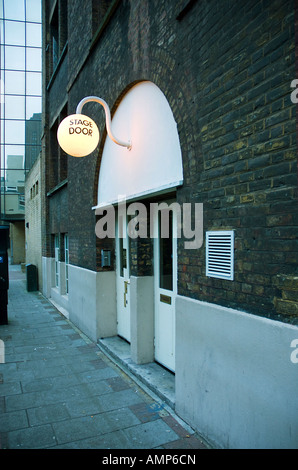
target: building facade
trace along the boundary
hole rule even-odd
[[[136,364],[156,362],[175,374],[175,409],[180,416],[218,446],[236,448],[268,448],[298,447],[297,367],[293,345],[298,335],[298,283],[296,106],[291,100],[291,83],[295,76],[295,5],[293,0],[257,1],[136,0],[84,1],[84,16],[81,1],[43,0],[43,130],[41,166],[42,256],[43,291],[93,342],[116,336],[130,344],[130,360]],[[95,151],[83,158],[68,157],[57,143],[57,129],[67,115],[75,114],[78,103],[86,96],[102,97],[111,107],[113,133],[120,139],[132,142],[129,150],[108,138],[103,108],[96,102],[85,103],[82,113],[97,122],[101,138]]]
[[[1,95],[0,103],[1,117],[0,144],[0,191],[1,195],[0,204],[0,224],[10,224],[10,263],[15,264],[24,263],[26,258],[25,245],[25,184],[26,176],[40,152],[42,94],[42,80],[41,76],[42,60],[41,37],[41,0],[0,0],[0,50],[1,64],[0,73]]]
[[[39,289],[42,290],[42,248],[41,225],[42,216],[41,209],[40,165],[40,158],[38,157],[32,167],[26,178],[25,195],[26,219],[25,217],[26,253],[26,264],[32,264],[37,267],[38,285]]]

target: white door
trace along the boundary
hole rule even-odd
[[[175,303],[177,292],[177,217],[174,211],[163,209],[158,212],[155,217],[154,258],[155,306],[155,360],[174,372],[175,370]],[[168,234],[162,231],[168,224]]]
[[[121,208],[119,208],[120,214],[117,221],[116,261],[117,263],[117,334],[122,337],[130,343],[130,283],[129,260],[129,239],[127,233],[127,218],[126,214],[121,215]]]

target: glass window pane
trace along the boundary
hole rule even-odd
[[[41,22],[41,6],[42,0],[26,0],[26,20],[29,21],[37,22]]]
[[[26,69],[29,71],[41,71],[42,69],[42,60],[41,49],[39,48],[32,48],[28,47],[27,49],[26,47]]]
[[[4,44],[4,22],[2,19],[0,22],[0,38],[1,44]],[[0,3],[1,5],[1,0]]]
[[[1,148],[0,163],[0,167],[1,169],[5,168],[5,159],[4,146],[2,143]],[[1,174],[2,176],[2,171]]]
[[[41,97],[27,97],[26,102],[26,119],[31,119],[34,113],[41,113]]]
[[[2,118],[0,122],[1,128],[1,142],[4,143],[4,139],[5,127],[5,120],[3,119]]]
[[[24,0],[4,0],[4,14],[6,19],[12,19],[24,21],[25,19]]]
[[[5,123],[5,144],[23,144],[24,146],[25,140],[25,121],[12,121],[6,120]]]
[[[25,97],[23,96],[5,96],[5,118],[8,119],[24,119],[25,117]]]
[[[15,188],[19,188],[19,186],[24,186],[25,173],[24,170],[24,158],[22,154],[11,155],[12,154],[7,156],[6,177],[6,186],[10,188],[10,189]]]
[[[24,185],[25,175],[24,168],[23,170],[22,165],[17,169],[8,167],[6,170],[6,183],[7,189],[10,189],[17,188]],[[18,157],[18,155],[14,156],[9,156],[8,159],[8,163],[10,157]]]
[[[25,70],[25,48],[23,47],[18,47],[6,46],[5,49],[5,67],[6,69],[15,70]]]
[[[10,21],[5,21],[5,43],[11,45],[25,45],[25,23]]]
[[[167,212],[168,217],[168,223],[163,221],[167,220],[167,216],[163,220],[160,212],[159,217],[160,236],[159,240],[160,270],[160,288],[168,290],[173,290],[173,225],[173,216],[172,211],[165,210],[161,212],[164,214]],[[165,230],[164,234],[165,238],[162,238],[163,234],[163,230]]]
[[[28,148],[28,152],[35,151],[34,147],[40,147],[41,141],[41,120],[35,120],[31,119],[33,120],[27,120],[26,122],[25,131],[26,147],[26,151]],[[41,118],[41,114],[34,114],[34,118],[38,118],[37,117]]]
[[[29,72],[27,73],[26,74],[26,94],[29,95],[36,95],[41,96],[42,92],[41,73],[35,72]]]
[[[4,90],[5,94],[17,94],[24,95],[25,93],[25,72],[7,71],[5,73]]]
[[[24,212],[25,207],[24,204],[24,192],[22,187],[22,191],[11,189],[13,190],[7,190],[3,196],[4,198],[3,205],[5,207],[1,209],[2,213],[4,213],[8,216],[14,216],[25,213]]]
[[[41,47],[41,24],[30,23],[26,23],[26,45],[28,46],[32,46]]]
[[[4,92],[5,94],[4,87],[4,71],[0,71],[0,105],[3,103],[4,103]],[[2,108],[2,106],[0,106],[0,107]]]
[[[0,147],[1,153],[1,164],[3,168],[3,165],[7,166],[6,164],[8,156],[11,155],[23,155],[24,157],[25,151],[25,146],[17,145],[12,145],[6,144],[8,145],[1,144],[1,149]]]
[[[25,167],[29,169],[31,168],[33,164],[37,159],[41,151],[41,145],[37,146],[26,145],[25,150]]]

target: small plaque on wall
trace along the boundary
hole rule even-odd
[[[167,304],[171,305],[171,297],[169,296],[165,296],[167,295],[160,294],[160,301]]]

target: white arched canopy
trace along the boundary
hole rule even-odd
[[[124,199],[128,201],[176,187],[183,183],[183,176],[182,159],[177,126],[173,114],[165,96],[158,87],[151,82],[141,82],[129,90],[122,100],[112,120],[112,128],[114,133],[118,138],[132,143],[132,148],[129,150],[116,144],[107,137],[104,147],[103,152],[98,185],[98,202],[95,208],[104,207]]]

